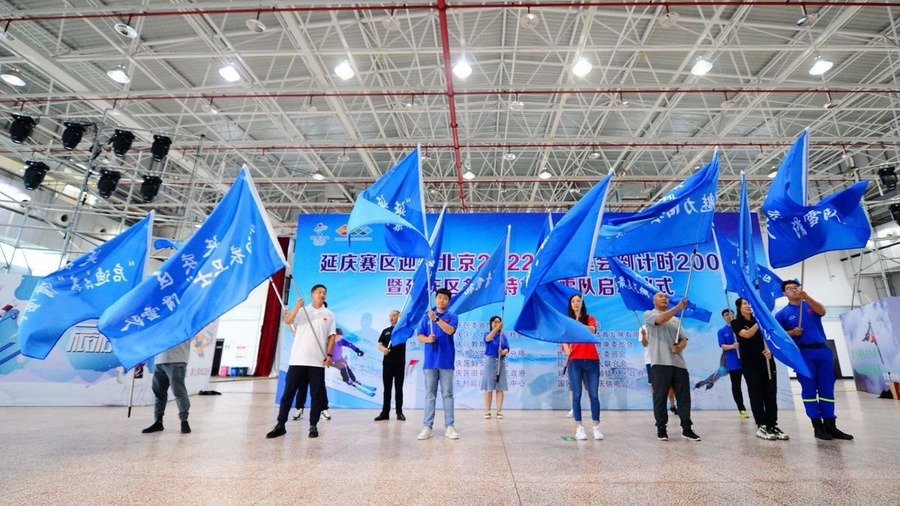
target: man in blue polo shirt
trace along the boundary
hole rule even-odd
[[[811,420],[816,438],[826,440],[837,439],[852,440],[853,436],[840,431],[836,426],[834,392],[835,376],[833,368],[833,354],[826,344],[826,338],[821,319],[826,313],[825,307],[802,290],[795,280],[786,280],[781,284],[783,293],[788,299],[789,303],[775,315],[777,321],[794,340],[811,373],[811,377],[806,377],[798,374],[797,378],[801,385],[801,396],[807,414]]]
[[[424,413],[423,428],[418,436],[419,441],[433,437],[432,427],[435,415],[435,406],[438,386],[440,382],[444,412],[445,436],[455,441],[459,436],[454,427],[454,411],[453,388],[455,360],[455,349],[453,336],[458,325],[458,316],[447,311],[452,293],[448,289],[442,288],[436,291],[435,308],[429,309],[417,328],[417,339],[424,344],[424,374],[426,395]]]

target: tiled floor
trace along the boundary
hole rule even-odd
[[[129,420],[125,408],[0,408],[0,504],[36,504],[310,504],[341,505],[374,504],[845,504],[872,506],[900,504],[897,460],[900,450],[900,403],[853,391],[853,382],[839,382],[837,401],[840,428],[857,436],[855,442],[816,441],[803,411],[781,412],[780,425],[792,438],[787,443],[756,440],[754,425],[731,412],[709,411],[694,413],[695,429],[704,439],[698,443],[673,436],[669,442],[657,442],[651,412],[603,412],[604,441],[566,441],[560,437],[574,433],[572,422],[559,411],[505,411],[505,420],[484,420],[480,411],[457,411],[458,442],[443,438],[441,429],[432,440],[416,441],[421,425],[421,411],[407,410],[408,421],[373,422],[376,411],[332,410],[333,420],[320,422],[320,439],[306,438],[307,420],[289,422],[287,436],[273,440],[264,439],[274,420],[274,380],[213,383],[222,396],[192,397],[192,435],[179,434],[175,404],[170,404],[165,432],[145,435],[139,431],[152,422],[152,407],[136,408]],[[670,421],[670,436],[681,435],[674,419]],[[440,411],[434,427],[443,425]]]

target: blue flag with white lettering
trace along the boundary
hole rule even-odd
[[[426,258],[430,249],[427,237],[423,184],[420,155],[418,147],[378,179],[368,188],[358,195],[348,219],[347,228],[348,242],[352,242],[354,231],[366,225],[385,224],[385,243],[388,251],[397,256],[419,258]]]
[[[769,261],[772,266],[778,268],[795,264],[817,254],[829,251],[863,248],[871,235],[871,227],[860,202],[869,181],[860,181],[845,189],[828,196],[815,205],[807,205],[808,132],[804,131],[791,148],[778,170],[762,207],[768,219],[767,224]]]
[[[752,228],[747,191],[746,174],[741,170],[741,189],[739,209],[739,215],[738,238],[739,236],[738,248],[739,266],[749,280],[757,280],[759,276],[755,251],[753,243],[752,232]]]
[[[127,369],[189,339],[213,321],[246,299],[252,290],[274,273],[284,268],[286,263],[256,191],[248,170],[244,167],[230,189],[196,232],[155,272],[100,315],[98,328],[110,341],[115,355]]]
[[[143,278],[152,230],[154,212],[151,213],[124,232],[71,262],[61,269],[45,277],[38,282],[19,320],[18,336],[20,348],[25,356],[40,359],[45,359],[64,332],[73,325],[89,319],[98,318],[104,310],[136,286]]]
[[[493,252],[476,273],[456,295],[449,307],[449,311],[458,315],[483,306],[504,301],[506,294],[507,264],[510,231],[508,226],[507,234],[498,244]]]
[[[662,290],[653,286],[642,276],[625,265],[615,257],[609,257],[608,262],[610,271],[613,277],[617,291],[622,298],[626,308],[633,311],[646,311],[654,308],[653,296]],[[683,313],[683,317],[697,320],[708,323],[711,317],[711,312],[697,306],[689,300],[688,304]],[[672,304],[678,304],[681,298],[672,293],[668,295]]]
[[[741,269],[739,265],[738,246],[714,228],[713,230],[721,262],[726,284],[725,290],[732,292],[743,298],[747,298],[746,294],[741,291],[744,287],[741,276]],[[781,285],[782,280],[775,273],[765,266],[757,263],[758,276],[757,281],[760,297],[770,311],[774,308],[776,299],[782,296]]]
[[[446,205],[442,211],[435,226],[430,243],[428,256],[421,262],[414,275],[406,307],[402,311],[394,328],[391,335],[391,345],[401,344],[412,338],[423,316],[427,312],[431,299],[432,288],[434,285],[441,254],[444,231],[444,217],[446,210]]]
[[[799,374],[808,377],[812,376],[796,344],[781,326],[767,307],[758,293],[751,285],[746,276],[740,272],[742,287],[738,290],[744,293],[743,297],[748,301],[759,326],[759,330],[766,342],[773,356],[778,360],[792,368]]]
[[[594,251],[607,196],[612,177],[612,172],[579,200],[554,227],[536,254],[522,292],[525,298],[521,312],[513,326],[514,330],[533,339],[558,343],[597,342],[599,338],[588,330],[586,326],[568,316],[567,300],[565,305],[555,304],[551,305],[548,301],[557,299],[553,293],[564,287],[557,280],[587,276],[589,264],[595,256]]]
[[[610,218],[603,223],[597,243],[597,256],[610,257],[665,250],[704,242],[708,240],[714,214],[719,173],[719,159],[717,150],[712,160],[699,171],[671,190],[653,205],[641,211],[627,216]]]

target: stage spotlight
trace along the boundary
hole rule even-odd
[[[33,191],[39,187],[43,181],[46,174],[50,169],[48,165],[42,161],[30,160],[26,162],[25,172],[23,176],[23,182],[26,190]]]
[[[878,170],[878,176],[885,191],[894,191],[897,187],[898,181],[898,177],[895,171],[895,167],[885,167]]]
[[[30,136],[37,121],[35,118],[28,116],[13,114],[13,120],[9,128],[9,134],[13,143],[20,144],[26,141]]]
[[[152,159],[158,162],[162,162],[168,154],[172,140],[171,138],[166,136],[154,135],[154,141],[151,146]]]
[[[74,150],[81,141],[85,132],[86,126],[85,124],[72,122],[65,122],[64,124],[65,128],[62,134],[61,139],[64,149],[71,151]]]
[[[900,204],[895,203],[890,205],[889,208],[892,217],[897,224],[900,225]]]
[[[161,178],[157,176],[144,175],[143,178],[143,182],[140,189],[141,196],[144,202],[147,203],[152,202],[156,197],[162,182]]]
[[[109,142],[112,144],[114,154],[122,159],[131,147],[134,140],[135,136],[132,132],[125,130],[119,130],[117,129]]]
[[[101,197],[105,198],[109,198],[116,189],[116,188],[121,176],[121,172],[111,170],[101,169],[100,174],[100,178],[98,182],[98,191]]]

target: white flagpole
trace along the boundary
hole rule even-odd
[[[506,242],[505,255],[503,259],[504,271],[502,282],[504,286],[504,299],[501,305],[501,322],[504,322],[505,312],[506,281],[508,276],[509,245],[511,232],[511,225],[507,225],[507,229]],[[498,354],[496,370],[496,377],[495,382],[499,384],[501,367],[503,337],[501,329],[500,335],[500,339],[498,347]]]
[[[687,280],[685,292],[683,296],[683,300],[687,300],[692,278],[692,276],[694,269],[694,259],[697,253],[698,244],[695,244],[690,258],[690,266],[689,275]],[[682,327],[683,315],[686,309],[686,305],[681,311],[679,315],[679,323],[678,328],[676,334],[675,344],[678,344],[680,341],[680,332]]]

